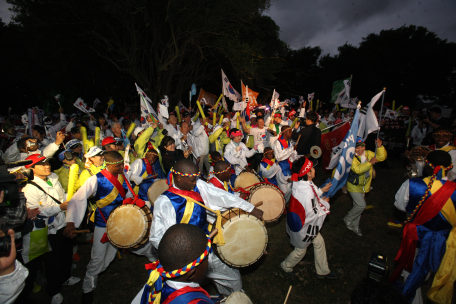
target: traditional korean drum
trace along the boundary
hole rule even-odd
[[[255,171],[248,172],[244,170],[236,177],[234,188],[237,189],[242,188],[247,189],[251,187],[252,185],[257,184],[264,181]]]
[[[263,205],[256,207],[264,212],[263,218],[266,223],[278,220],[278,219],[283,213],[285,209],[285,200],[284,196],[280,190],[276,187],[270,184],[265,183],[263,184],[259,184],[249,189],[250,193],[245,199],[253,205],[255,205],[262,201]]]
[[[229,296],[220,301],[221,304],[253,304],[249,297],[243,292],[237,291],[235,292],[234,292]]]
[[[250,265],[259,260],[265,251],[268,241],[268,235],[264,223],[259,219],[240,209],[235,208],[227,211],[222,214],[222,224],[223,236],[226,244],[223,246],[216,244],[216,248],[219,258],[232,267],[245,267]]]
[[[153,215],[147,205],[141,208],[136,205],[130,204],[122,205],[113,210],[107,221],[106,229],[106,233],[111,243],[118,248],[131,249],[135,249],[146,243],[149,238],[150,229]]]
[[[156,199],[162,194],[169,189],[169,187],[166,179],[158,179],[151,185],[147,193],[150,204],[153,206]]]

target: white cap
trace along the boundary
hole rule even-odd
[[[90,148],[86,154],[84,154],[84,157],[87,158],[93,157],[98,155],[102,155],[106,152],[102,150],[97,146],[94,146]]]
[[[145,128],[141,127],[136,127],[133,132],[134,135],[137,136],[138,136],[139,133],[143,131],[144,131]]]
[[[250,117],[251,118],[255,118],[258,117],[254,114],[251,114]]]
[[[222,121],[222,123],[228,122],[230,120],[228,118],[224,118]]]

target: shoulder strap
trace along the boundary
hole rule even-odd
[[[32,181],[29,181],[28,183],[35,186],[36,187],[47,195],[57,203],[57,204],[61,204],[61,202],[49,194],[41,187],[39,185]]]

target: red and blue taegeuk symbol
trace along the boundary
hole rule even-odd
[[[304,208],[300,202],[295,198],[292,195],[290,199],[289,209],[287,213],[287,223],[290,230],[294,232],[298,232],[301,230],[304,225],[306,217],[306,213]]]
[[[229,91],[231,94],[235,94],[234,88],[233,88],[231,84],[229,84],[229,88],[228,86]]]

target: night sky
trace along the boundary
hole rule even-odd
[[[394,1],[374,0],[272,0],[271,9],[264,14],[271,16],[280,27],[281,31],[280,38],[286,42],[291,48],[296,49],[307,46],[319,46],[323,49],[323,53],[337,54],[337,47],[342,45],[346,42],[356,46],[361,42],[362,38],[371,33],[378,33],[383,29],[389,29],[412,24],[426,27],[437,34],[441,38],[452,42],[456,41],[456,0],[398,0]],[[0,0],[0,16],[5,23],[9,23],[11,15],[7,8],[11,6],[4,0]]]

